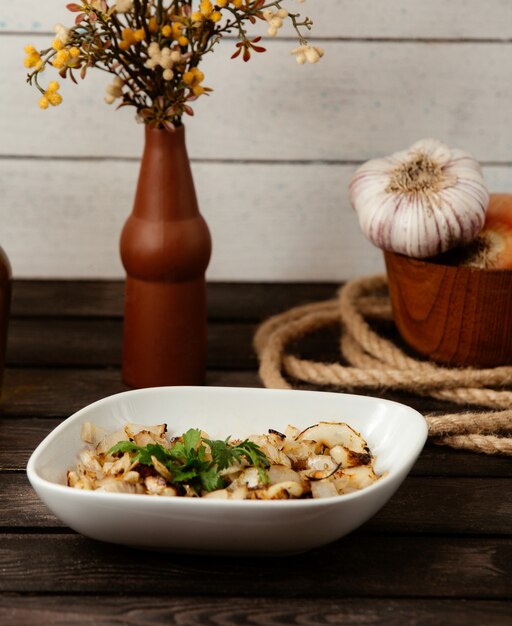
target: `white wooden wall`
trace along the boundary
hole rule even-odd
[[[382,270],[381,254],[364,239],[348,201],[347,184],[358,162],[404,148],[416,140],[429,135],[466,150],[482,161],[489,185],[493,191],[512,191],[512,0],[309,0],[297,6],[315,20],[314,41],[325,48],[326,55],[318,65],[298,67],[288,53],[295,44],[288,30],[280,39],[265,41],[268,51],[247,63],[229,59],[234,43],[226,40],[204,63],[205,83],[216,90],[211,97],[201,99],[195,104],[196,116],[188,121],[187,136],[200,204],[213,234],[214,252],[208,275],[210,280],[270,281],[339,280]],[[117,252],[120,229],[131,208],[144,130],[134,122],[132,109],[117,111],[102,102],[107,75],[91,73],[78,87],[67,82],[62,90],[65,102],[58,108],[40,112],[37,93],[24,83],[23,45],[46,46],[55,22],[71,23],[65,0],[0,0],[0,243],[9,254],[17,277],[54,277],[115,278],[124,275]]]

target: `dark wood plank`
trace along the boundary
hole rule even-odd
[[[167,626],[171,624],[194,626],[239,626],[243,624],[319,626],[325,625],[364,626],[370,625],[391,626],[429,626],[435,625],[468,626],[509,626],[512,620],[512,608],[510,603],[491,601],[372,599],[345,599],[341,601],[317,598],[313,599],[294,598],[291,602],[270,598],[238,598],[137,596],[127,597],[84,596],[0,596],[0,625],[32,626],[44,617],[44,626],[72,625],[117,626],[124,624],[144,623],[150,626]]]
[[[307,597],[338,598],[358,596],[383,597],[456,598],[505,600],[511,596],[510,579],[512,572],[512,539],[415,536],[373,536],[361,533],[355,533],[333,544],[301,555],[279,559],[229,558],[166,554],[134,550],[124,547],[92,541],[78,535],[4,534],[0,546],[0,561],[2,565],[0,593],[65,593],[152,594],[157,587],[160,594],[171,594],[175,597],[198,594],[225,597],[240,595],[263,595],[276,598]]]
[[[420,477],[409,476],[386,506],[371,520],[365,526],[365,530],[400,533],[439,533],[445,535],[452,533],[485,535],[491,534],[512,536],[512,500],[504,494],[512,494],[512,479]]]
[[[12,320],[9,329],[6,360],[8,365],[23,366],[70,366],[77,367],[81,366],[94,367],[119,366],[121,360],[122,326],[121,320],[105,319],[56,319],[28,318]],[[237,323],[213,323],[208,326],[208,367],[214,369],[256,369],[257,359],[252,347],[252,339],[256,328],[255,324]]]
[[[67,417],[80,408],[103,397],[124,391],[129,388],[122,383],[120,368],[86,369],[37,369],[27,368],[19,369],[7,368],[4,374],[3,388],[0,398],[0,415],[18,418],[27,416],[36,417]]]
[[[119,368],[121,354],[122,329],[120,320],[80,319],[22,319],[13,321],[9,334],[7,356],[8,365],[34,369],[46,367],[73,368]],[[208,370],[215,380],[215,370],[248,370],[257,371],[258,363],[252,344],[257,324],[245,323],[211,323],[208,328]],[[339,361],[340,357],[338,353],[339,329],[331,328],[309,336],[297,346],[291,346],[292,351],[306,358],[328,362]],[[422,412],[455,412],[465,407],[413,395],[384,390],[380,392],[373,390],[369,393],[407,404]],[[310,385],[294,385],[298,388],[313,389]],[[352,391],[349,389],[324,389],[328,391]],[[356,389],[357,393],[364,393],[363,389]]]
[[[12,308],[12,316],[17,317],[35,316],[42,317],[121,317],[123,312],[124,281],[64,281],[17,280],[14,284]],[[283,311],[298,305],[331,298],[335,296],[338,286],[330,283],[233,283],[211,282],[207,284],[208,313],[211,320],[258,320]]]
[[[120,368],[85,369],[67,368],[52,369],[46,368],[6,368],[0,400],[0,416],[15,417],[67,417],[84,406],[101,398],[130,389],[121,380]],[[207,373],[206,383],[210,386],[252,387],[261,387],[257,372],[249,370],[212,370]]]
[[[422,533],[495,535],[512,536],[512,499],[503,496],[512,493],[512,479],[459,478],[417,477],[409,476],[388,504],[362,528],[369,532],[396,533]],[[0,473],[0,492],[3,496],[0,502],[0,528],[8,529],[59,528],[64,525],[50,513],[31,488],[24,473]]]
[[[12,319],[9,327],[6,358],[7,365],[26,366],[101,366],[120,365],[121,353],[122,329],[120,320],[74,319],[50,319],[31,318],[27,319]]]
[[[76,367],[80,366],[95,367],[118,366],[121,360],[122,324],[121,319],[99,318],[38,318],[15,318],[11,320],[8,336],[6,361],[8,365],[28,367],[43,366]],[[208,369],[257,369],[257,359],[252,345],[255,331],[259,325],[255,322],[231,322],[220,321],[208,323]],[[339,361],[339,328],[333,327],[311,334],[295,346],[291,346],[292,351],[306,358],[330,362]]]
[[[508,456],[493,456],[477,453],[458,450],[447,447],[431,444],[427,444],[411,471],[412,475],[429,476],[504,477],[512,477],[512,464]]]
[[[511,605],[500,600],[511,599],[512,539],[510,535],[512,466],[507,458],[491,457],[427,445],[406,482],[387,506],[358,531],[336,543],[303,555],[278,559],[244,559],[158,554],[91,541],[65,528],[37,498],[27,482],[23,469],[31,452],[47,433],[74,411],[102,397],[125,390],[119,374],[123,281],[16,281],[7,370],[0,405],[0,565],[0,624],[117,624],[129,622],[211,624],[263,623],[428,625],[435,624],[507,626],[512,619]],[[260,387],[252,345],[253,332],[261,319],[299,304],[334,297],[337,285],[217,284],[209,284],[209,385]],[[337,361],[338,329],[333,327],[295,344],[292,349],[305,358]],[[425,412],[454,410],[443,403],[405,394],[385,394]]]
[[[214,320],[219,319],[258,321],[276,314],[284,312],[293,307],[313,302],[325,300],[335,297],[340,286],[332,283],[208,283],[208,305],[209,317]]]
[[[36,418],[18,418],[8,420],[0,419],[0,471],[24,471],[29,458],[31,454],[46,435],[50,433],[62,420],[58,419],[47,420]]]
[[[0,474],[0,493],[2,493],[2,497],[0,501],[0,528],[2,525],[2,518],[7,522],[16,522],[13,524],[10,523],[6,526],[13,526],[20,529],[27,525],[33,528],[44,528],[48,529],[63,528],[64,526],[47,508],[37,497],[35,493],[28,483],[28,480],[24,474]]]
[[[29,280],[17,279],[13,284],[11,311],[13,317],[60,317],[64,316],[79,317],[121,317],[123,312],[124,281],[100,280]]]

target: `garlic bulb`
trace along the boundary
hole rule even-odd
[[[436,255],[456,246],[464,245],[472,241],[483,227],[489,196],[478,162],[463,151],[450,148],[436,140],[426,139],[414,144],[409,150],[396,153],[384,158],[371,160],[359,167],[352,178],[350,185],[350,197],[352,205],[358,214],[360,225],[365,235],[379,248],[404,254],[411,257],[422,258]]]

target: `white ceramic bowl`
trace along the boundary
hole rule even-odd
[[[427,438],[427,427],[424,418],[410,407],[377,398],[335,393],[258,389],[190,387],[166,387],[129,391],[100,400],[82,409],[67,419],[45,438],[32,455],[27,466],[28,477],[37,494],[53,513],[71,528],[94,539],[144,548],[189,552],[235,554],[271,554],[301,552],[336,540],[363,524],[385,504],[402,482],[420,453]],[[84,445],[80,437],[81,426],[87,420],[111,432],[118,429],[127,421],[149,425],[166,422],[171,433],[181,434],[191,427],[202,428],[213,438],[242,437],[255,433],[266,433],[269,427],[282,431],[289,423],[301,428],[323,421],[344,421],[359,431],[367,441],[376,458],[375,470],[386,475],[372,485],[355,493],[322,499],[275,501],[229,501],[206,499],[156,497],[77,490],[66,486],[66,471],[74,467]]]

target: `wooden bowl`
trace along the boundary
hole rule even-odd
[[[388,276],[390,297],[395,323],[401,336],[408,345],[423,356],[440,363],[455,366],[492,367],[512,363],[512,270],[485,270],[474,268],[444,265],[430,260],[420,260],[390,252],[384,252]]]

